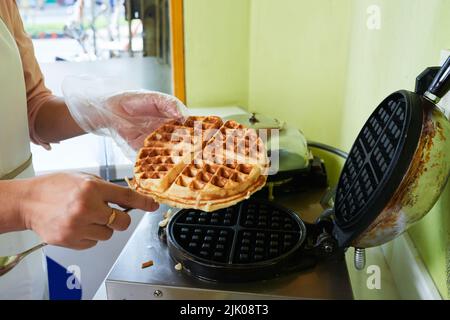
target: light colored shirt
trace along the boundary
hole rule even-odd
[[[29,133],[31,141],[48,149],[50,145],[38,137],[35,128],[35,121],[40,108],[48,101],[54,97],[49,89],[45,87],[43,75],[35,57],[34,50],[31,38],[26,34],[20,14],[15,0],[0,0],[0,16],[14,38],[20,53],[23,68],[27,99],[28,120],[29,126]]]

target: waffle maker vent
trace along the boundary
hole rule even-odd
[[[275,277],[277,273],[282,272],[284,266],[295,254],[302,245],[306,236],[306,227],[294,212],[269,202],[249,199],[237,205],[210,213],[188,209],[182,210],[172,218],[167,228],[167,240],[170,253],[175,260],[182,263],[184,268],[196,277],[209,280],[234,281],[248,281]]]

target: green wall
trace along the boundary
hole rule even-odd
[[[296,124],[312,139],[335,145],[339,144],[341,118],[345,92],[350,20],[350,0],[329,0],[309,1],[287,0],[280,1],[268,0],[252,0],[251,21],[251,31],[249,103],[249,108]]]
[[[444,0],[318,0],[314,1],[286,0],[189,0],[184,2],[186,7],[186,53],[188,106],[224,105],[235,103],[254,111],[263,112],[294,124],[303,130],[308,138],[332,144],[348,150],[360,128],[371,112],[383,98],[393,91],[400,89],[413,89],[415,77],[427,66],[438,64],[441,49],[450,48],[450,1]],[[427,217],[413,228],[410,233],[417,247],[442,295],[448,298],[446,268],[447,237],[449,233],[450,191],[448,187],[441,200]],[[366,24],[369,17],[367,10],[372,4],[380,8],[381,20],[380,30],[370,30]]]
[[[185,16],[185,48],[187,105],[201,107],[203,106],[238,105],[246,107],[248,99],[248,78],[249,32],[250,0],[185,0],[184,4]]]

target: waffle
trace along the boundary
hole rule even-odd
[[[189,117],[184,122],[174,121],[166,123],[148,136],[138,154],[134,169],[134,178],[129,183],[130,187],[141,193],[151,197],[160,203],[180,208],[186,208],[199,209],[205,211],[213,211],[233,205],[247,198],[252,194],[262,188],[266,182],[269,162],[264,144],[254,129],[248,129],[233,121],[224,122],[218,117]]]

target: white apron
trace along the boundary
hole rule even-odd
[[[14,39],[0,17],[0,179],[23,165],[31,156],[28,130],[26,92],[22,66],[19,52]],[[46,297],[47,285],[47,278],[44,257],[42,251],[38,251],[25,258],[16,268],[0,278],[0,299],[41,299]],[[37,235],[31,231],[0,234],[0,256],[16,254],[25,250],[41,242]],[[33,177],[34,172],[31,164],[18,172],[17,178]],[[0,202],[2,197],[0,193]]]

